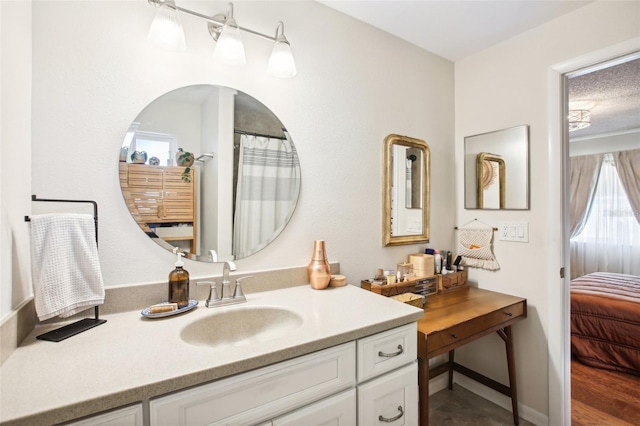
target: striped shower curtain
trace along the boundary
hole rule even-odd
[[[293,145],[285,132],[286,140],[248,135],[242,135],[240,141],[240,152],[233,239],[233,253],[236,259],[245,257],[265,247],[284,227],[293,213],[300,187],[300,176],[298,158]]]

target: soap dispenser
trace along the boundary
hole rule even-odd
[[[169,274],[169,278],[168,301],[171,303],[177,303],[179,309],[188,306],[189,302],[189,272],[183,269],[184,263],[181,258],[185,254],[177,251],[176,253],[178,257],[175,265],[175,269]]]

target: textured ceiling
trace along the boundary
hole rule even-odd
[[[584,129],[573,131],[570,135],[571,139],[629,132],[640,131],[640,57],[636,59],[578,76],[569,79],[569,109],[587,109],[591,111],[591,126]]]

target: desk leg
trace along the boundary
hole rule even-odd
[[[517,393],[515,359],[513,346],[513,342],[511,326],[507,326],[504,330],[506,338],[504,339],[506,347],[506,351],[508,367],[508,372],[510,385],[514,425],[518,426],[519,424],[518,404]]]
[[[450,350],[449,353],[448,368],[449,366],[448,375],[448,389],[451,390],[453,389],[453,382],[454,362],[454,350]]]
[[[419,408],[420,426],[429,426],[429,370],[428,359],[424,359],[418,356],[418,369],[419,401]]]

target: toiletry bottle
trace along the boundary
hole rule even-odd
[[[169,275],[169,280],[168,301],[171,303],[177,303],[179,309],[187,306],[189,302],[189,272],[183,269],[184,264],[181,258],[185,254],[183,253],[177,252],[178,259],[175,264],[175,268]]]
[[[435,250],[434,259],[434,269],[436,274],[440,274],[441,273],[442,263],[442,258],[439,252],[439,250]]]

